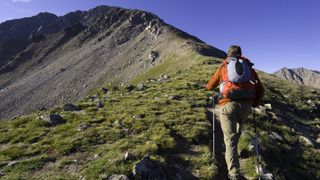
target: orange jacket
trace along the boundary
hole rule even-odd
[[[253,69],[255,78],[257,81],[256,87],[255,89],[256,91],[255,98],[248,101],[251,101],[253,106],[258,106],[263,97],[265,89],[264,88],[256,72]],[[211,90],[216,87],[219,86],[222,82],[222,69],[224,68],[222,64],[215,72],[210,80],[206,85],[207,90]],[[222,105],[227,104],[225,103],[232,101],[229,99],[224,98],[219,100],[219,104]]]

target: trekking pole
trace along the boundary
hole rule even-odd
[[[253,109],[253,119],[254,123],[255,139],[255,146],[256,154],[257,164],[258,168],[257,166],[258,174],[258,179],[260,180],[261,175],[260,172],[260,161],[259,154],[258,139],[257,129],[256,120],[255,112]]]
[[[212,135],[213,133],[212,138],[212,144],[213,156],[215,153],[215,105],[214,96],[212,96],[213,108],[212,115],[213,113],[212,124]]]

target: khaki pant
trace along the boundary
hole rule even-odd
[[[237,145],[240,137],[243,124],[243,122],[248,116],[251,112],[251,103],[245,102],[230,102],[220,107],[220,118],[221,126],[224,136],[224,140],[226,148],[225,157],[229,173],[229,175],[234,176],[239,174],[240,172],[240,168],[238,156]]]

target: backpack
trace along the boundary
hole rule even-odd
[[[226,98],[232,100],[238,100],[253,99],[255,96],[255,87],[256,81],[254,78],[254,71],[252,67],[253,65],[249,60],[241,57],[229,57],[224,60],[222,67],[222,82],[219,87],[220,91],[220,99]]]

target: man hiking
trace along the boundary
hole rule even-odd
[[[264,94],[264,88],[255,71],[252,67],[254,65],[248,59],[242,56],[241,47],[234,45],[229,47],[227,57],[216,71],[206,86],[207,90],[211,90],[219,85],[219,104],[220,106],[219,111],[221,126],[224,136],[224,141],[226,149],[225,156],[228,169],[228,175],[231,180],[245,179],[240,174],[240,166],[238,156],[237,145],[241,134],[242,126],[244,121],[252,111],[252,106],[258,106]]]

